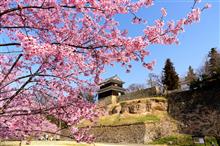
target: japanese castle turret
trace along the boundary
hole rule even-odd
[[[124,95],[125,93],[125,89],[123,87],[124,82],[116,75],[112,77],[107,79],[103,82],[100,84],[100,88],[98,92],[98,99],[101,100],[105,98],[110,96],[112,100],[112,103],[117,103],[117,97],[121,95]]]

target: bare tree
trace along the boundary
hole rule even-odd
[[[163,76],[152,73],[149,73],[147,81],[148,86],[151,87],[158,86],[159,87],[163,87],[162,78],[162,77]]]
[[[129,85],[127,89],[126,90],[128,93],[137,91],[143,89],[145,89],[147,87],[143,84],[138,84],[134,83],[130,85]]]

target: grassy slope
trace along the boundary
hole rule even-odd
[[[100,118],[99,123],[101,125],[105,125],[109,126],[109,125],[113,126],[117,125],[134,124],[139,123],[156,122],[160,120],[156,115],[149,115],[139,114],[137,115],[117,115],[105,116]]]
[[[85,121],[80,124],[79,123],[79,127],[83,127],[95,125],[96,126],[109,126],[126,125],[130,124],[145,123],[153,122],[157,122],[161,119],[158,116],[154,115],[138,114],[134,115],[132,114],[128,114],[124,115],[114,114],[116,115],[112,115],[104,116],[100,117],[95,123],[92,123],[88,121]]]

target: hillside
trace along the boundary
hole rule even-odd
[[[151,143],[155,144],[186,145],[193,145],[192,135],[205,135],[206,145],[211,145],[212,142],[217,143],[215,137],[218,138],[219,118],[219,106],[215,106],[219,103],[219,89],[213,89],[210,91],[189,91],[170,94],[168,98],[162,97],[155,97],[151,96],[135,98],[135,97],[124,100],[118,100],[119,102],[115,104],[108,104],[105,106],[101,105],[98,110],[105,111],[103,115],[98,119],[96,123],[92,125],[91,133],[97,137],[96,141],[99,142],[124,143]],[[184,127],[186,120],[191,121],[188,128]],[[199,129],[201,133],[198,132]],[[87,123],[87,125],[91,125]]]
[[[90,131],[96,138],[96,142],[119,143],[146,143],[153,142],[153,140],[163,137],[174,135],[177,131],[176,122],[169,117],[167,113],[167,102],[166,98],[162,97],[147,97],[149,98],[144,98],[128,100],[121,101],[115,104],[109,104],[105,106],[99,106],[99,110],[105,112],[98,118],[95,123],[92,123],[87,121],[83,121],[78,127],[85,127],[92,126]]]

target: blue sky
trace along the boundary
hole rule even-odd
[[[201,16],[200,22],[189,26],[185,27],[185,32],[180,34],[179,39],[181,44],[177,45],[166,46],[164,45],[157,45],[151,46],[147,48],[152,53],[145,59],[148,61],[156,60],[156,64],[153,71],[147,70],[142,67],[141,63],[132,62],[133,68],[131,73],[125,73],[125,69],[121,68],[119,64],[113,67],[106,67],[106,72],[102,76],[103,78],[107,78],[116,74],[124,81],[126,82],[124,86],[126,87],[133,83],[138,83],[145,84],[149,73],[161,74],[164,63],[167,58],[170,58],[174,64],[176,71],[179,75],[181,77],[185,75],[190,64],[195,70],[201,67],[206,55],[212,47],[216,47],[220,50],[220,0],[204,0],[196,6],[203,8],[202,7],[207,3],[212,4],[212,8],[204,11]],[[193,4],[193,0],[155,0],[155,5],[149,8],[144,8],[139,11],[137,15],[147,20],[148,24],[152,24],[154,20],[160,17],[161,15],[160,11],[161,7],[166,8],[168,14],[165,20],[177,20],[185,16],[190,10]],[[128,28],[130,36],[134,36],[141,35],[144,25],[133,25],[128,21],[132,19],[132,15],[125,16],[119,16],[115,18],[120,22],[120,28],[123,29]]]

